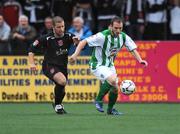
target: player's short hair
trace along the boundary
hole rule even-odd
[[[65,21],[64,20],[63,18],[59,16],[55,16],[53,19],[53,25],[54,27],[56,23],[60,23]]]
[[[123,18],[119,17],[120,16],[115,16],[115,17],[111,19],[111,23],[109,24],[113,25],[114,22],[123,23]]]

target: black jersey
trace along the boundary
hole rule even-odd
[[[34,42],[31,46],[29,50],[29,52],[37,53],[35,52],[39,50],[39,49],[43,49],[44,57],[44,61],[49,64],[59,65],[61,66],[65,66],[66,68],[68,61],[68,52],[70,48],[70,45],[74,43],[73,42],[72,38],[74,35],[70,33],[64,33],[64,36],[62,37],[56,38],[53,33],[51,33],[46,35],[45,35],[34,41]]]

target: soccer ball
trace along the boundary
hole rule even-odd
[[[135,92],[135,89],[136,87],[133,81],[129,80],[123,80],[120,85],[120,89],[123,94],[128,95],[129,95]]]

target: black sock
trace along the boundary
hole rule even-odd
[[[65,86],[61,92],[60,99],[60,104],[61,104],[64,98],[66,93],[65,92]]]
[[[64,86],[57,84],[56,85],[54,89],[55,97],[55,105],[61,104],[63,99],[65,95],[65,86]]]

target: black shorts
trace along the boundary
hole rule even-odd
[[[60,72],[63,73],[67,80],[68,76],[67,69],[67,67],[55,65],[44,62],[43,61],[42,68],[43,72],[45,75],[46,76],[51,80],[55,82],[53,79],[53,77],[56,73]]]

